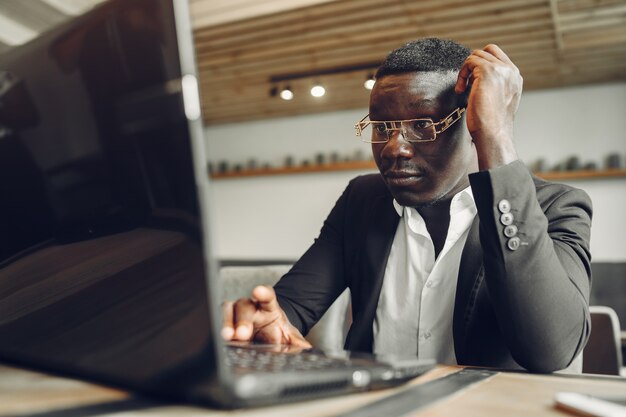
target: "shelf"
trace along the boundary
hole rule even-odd
[[[372,161],[352,161],[350,162],[345,162],[316,165],[301,166],[274,168],[269,168],[249,169],[224,173],[214,173],[210,176],[214,179],[238,178],[245,177],[258,176],[285,175],[305,173],[327,172],[357,170],[376,170],[376,164]]]
[[[353,161],[345,162],[317,165],[273,168],[265,168],[246,170],[224,173],[215,173],[210,176],[214,179],[229,179],[260,176],[285,175],[308,173],[327,172],[357,170],[376,170],[376,164],[372,161]],[[553,181],[598,179],[619,178],[626,178],[626,169],[609,169],[605,170],[558,171],[534,173],[539,177],[544,179]]]
[[[626,177],[626,169],[607,169],[603,170],[589,170],[567,171],[559,171],[535,173],[536,176],[544,179],[553,181],[564,180],[582,180],[593,179],[622,178]]]

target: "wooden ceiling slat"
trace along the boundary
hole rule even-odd
[[[608,82],[605,75],[600,74],[592,74],[594,75],[576,76],[572,76],[566,79],[560,76],[546,75],[547,76],[537,78],[532,84],[528,86],[527,90],[531,91],[541,89],[561,87],[582,85],[587,84],[604,83]],[[614,72],[610,72],[607,74],[616,77],[625,69],[621,68]],[[612,80],[616,80],[619,78],[612,78]]]
[[[566,49],[573,48],[586,48],[610,44],[623,44],[626,40],[626,26],[618,26],[618,27],[602,30],[604,31],[593,32],[563,33],[563,41]]]
[[[624,0],[557,0],[558,10],[560,14],[564,14],[573,13],[583,10],[583,11],[593,9],[601,9],[617,5],[624,4]]]
[[[564,25],[577,21],[586,21],[599,19],[609,17],[613,17],[617,15],[622,15],[626,14],[626,4],[616,4],[610,6],[598,8],[596,7],[580,11],[565,13],[559,12],[558,20]]]
[[[570,22],[565,25],[561,25],[561,32],[564,34],[568,32],[590,31],[602,31],[606,29],[610,29],[612,27],[618,27],[626,25],[626,13],[622,15],[612,16],[607,16],[600,19],[586,20],[579,20]]]

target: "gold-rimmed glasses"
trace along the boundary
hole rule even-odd
[[[437,135],[445,131],[461,118],[466,109],[463,107],[458,107],[452,113],[435,123],[431,118],[424,118],[390,121],[376,121],[368,120],[369,114],[359,121],[355,126],[356,132],[356,136],[360,137],[363,142],[370,143],[386,143],[396,131],[401,132],[406,141],[413,142],[431,142],[436,140]]]

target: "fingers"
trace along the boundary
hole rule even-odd
[[[500,60],[509,64],[513,64],[513,63],[508,56],[501,48],[494,44],[488,44],[482,49],[486,52],[487,52],[493,56],[494,56]]]
[[[251,341],[254,334],[253,322],[255,313],[257,309],[255,303],[249,299],[239,299],[234,305],[233,311],[234,315],[234,334],[233,339],[241,341]]]
[[[224,340],[228,341],[232,340],[235,333],[234,327],[233,316],[233,302],[229,301],[225,301],[222,305],[223,315],[223,326],[221,332],[221,334]]]
[[[473,73],[476,67],[485,62],[498,63],[504,63],[510,65],[514,65],[508,56],[495,44],[487,44],[482,50],[478,49],[473,51],[463,64],[459,73],[455,87],[455,91],[458,95],[462,93],[467,89],[467,85],[471,85]]]
[[[224,302],[223,307],[224,317],[223,322],[222,335],[225,340],[250,341],[254,339],[265,343],[293,345],[294,347],[306,349],[313,347],[288,320],[284,312],[279,306],[274,288],[264,286],[258,286],[253,290],[251,298],[243,298],[235,302]]]
[[[225,302],[223,305],[224,315],[222,332],[222,336],[225,340],[250,341],[253,339],[258,329],[267,326],[266,320],[270,322],[283,311],[278,304],[275,292],[272,287],[262,286],[257,286],[252,293],[252,298],[243,298],[235,302]],[[256,313],[264,313],[263,316]],[[281,332],[277,330],[279,337]],[[265,313],[274,313],[269,315]]]
[[[460,69],[455,87],[455,93],[459,94],[463,93],[466,89],[468,84],[469,78],[472,72],[473,67],[470,66],[468,57]]]

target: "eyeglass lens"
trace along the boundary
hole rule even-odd
[[[365,137],[371,136],[373,142],[386,142],[397,132],[401,132],[404,138],[409,141],[433,141],[436,135],[435,127],[432,121],[427,119],[425,120],[419,120],[395,122],[371,122],[369,126],[371,126],[371,132],[364,131]]]

